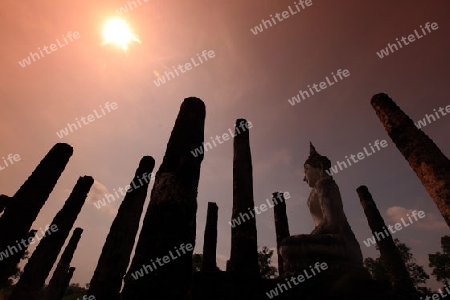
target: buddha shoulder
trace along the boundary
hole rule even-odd
[[[337,186],[336,182],[330,177],[321,177],[316,183],[314,187],[314,188],[316,191],[323,190],[328,190],[335,189]]]

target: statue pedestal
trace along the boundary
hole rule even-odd
[[[362,256],[358,242],[355,240],[338,235],[331,234],[315,235],[304,234],[291,236],[282,240],[280,252],[284,261],[284,268],[285,272],[296,271],[302,270],[317,263],[326,262],[354,265],[356,267],[362,267],[363,263]]]
[[[355,249],[352,243],[342,242],[338,242],[341,238],[337,238],[333,235],[299,235],[289,237],[283,240],[280,251],[283,259],[284,273],[280,275],[280,284],[287,284],[288,281],[292,287],[283,294],[298,297],[305,297],[305,299],[385,299],[385,293],[371,277],[369,273],[362,265],[361,257],[352,253],[360,249]],[[293,277],[299,283],[295,285],[292,279]]]

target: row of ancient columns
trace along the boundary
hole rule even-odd
[[[122,278],[125,275],[121,299],[128,300],[153,298],[170,300],[191,299],[192,251],[195,245],[196,231],[197,191],[200,175],[200,167],[204,154],[192,155],[192,151],[203,147],[204,137],[204,124],[206,113],[203,101],[197,98],[187,98],[182,104],[169,140],[164,158],[160,167],[156,174],[148,208],[146,212],[134,255],[127,274],[125,274],[137,230],[145,196],[146,187],[134,198],[127,194],[112,225],[91,282],[88,294],[95,296],[97,300],[110,299],[119,299]],[[234,141],[233,178],[233,219],[254,206],[251,156],[248,131],[236,129]],[[232,230],[232,242],[228,271],[236,276],[242,276],[255,282],[259,279],[256,227],[256,222],[254,218]],[[217,271],[216,258],[218,205],[209,201],[204,239],[202,272]],[[135,180],[145,172],[151,172],[154,165],[153,160],[146,168],[142,164],[136,173]],[[170,252],[171,261],[161,267],[155,263],[157,258],[168,257]],[[247,125],[247,120],[237,119],[235,128]],[[191,245],[189,253],[182,255],[182,245]],[[246,294],[246,289],[250,291],[247,280],[241,294]],[[141,271],[144,276],[136,276],[136,271]]]
[[[15,271],[18,263],[35,236],[37,237],[38,230],[32,230],[31,226],[48,198],[65,167],[73,153],[72,147],[66,144],[59,143],[52,148],[13,197],[1,196],[2,201],[0,210],[3,214],[0,219],[0,249],[10,255],[0,261],[0,288],[6,286],[9,278]],[[62,208],[51,222],[49,227],[39,230],[41,241],[29,259],[19,280],[9,299],[35,299],[38,293],[42,287],[61,250],[86,199],[87,194],[94,181],[91,176],[80,177],[72,192]],[[69,283],[66,279],[62,284],[53,287],[60,293],[65,290]],[[75,252],[79,237],[76,241],[69,243],[65,250]],[[60,263],[64,262],[69,266],[71,257],[61,257]],[[75,229],[72,238],[77,235],[79,229]],[[56,273],[52,279],[56,279]]]
[[[49,196],[73,153],[72,146],[58,142],[48,153],[25,182],[12,197],[0,195],[0,211],[4,211],[0,219],[0,248],[4,253],[8,253],[8,257],[4,257],[0,262],[0,288],[6,287],[9,277],[15,272],[16,267],[29,245],[39,231],[30,229],[32,225]],[[88,193],[94,181],[92,177],[86,176],[79,178],[72,192],[66,201],[63,207],[56,215],[49,226],[39,232],[41,239],[37,247],[28,261],[21,276],[9,298],[10,300],[19,299],[17,300],[35,299],[43,286],[65,242],[86,199]],[[68,275],[74,271],[69,265],[81,234],[82,229],[76,228],[71,239],[64,252],[68,254],[62,256],[59,263],[64,263],[67,267],[64,273],[59,274],[55,273],[51,280],[64,279],[60,284],[53,285],[52,289],[60,295],[64,292],[69,283]]]
[[[192,252],[184,255],[180,253],[182,246],[190,245],[192,251],[195,245],[197,201],[197,191],[203,154],[193,156],[191,151],[203,146],[206,110],[203,101],[197,98],[187,98],[182,104],[166,149],[166,153],[156,176],[149,206],[145,215],[142,228],[122,293],[122,299],[143,299],[151,295],[159,299],[188,299],[190,294],[190,284],[192,260]],[[125,273],[129,263],[150,181],[143,179],[153,171],[155,160],[147,155],[141,161],[130,186],[139,187],[128,190],[109,232],[89,287],[88,295],[93,295],[98,299],[118,299]],[[0,249],[6,249],[24,238],[32,237],[35,232],[31,226],[55,185],[73,152],[72,147],[66,144],[56,144],[37,167],[30,177],[13,197],[0,196],[0,209],[4,212],[0,220]],[[36,248],[25,267],[24,272],[9,299],[35,299],[42,288],[70,232],[94,181],[92,177],[86,176],[80,178],[64,206],[53,219],[50,228],[57,228],[57,232],[48,232]],[[234,203],[241,203],[242,208],[253,207],[252,172],[248,131],[243,131],[234,142],[235,153],[234,166],[235,170]],[[257,257],[256,224],[254,220],[252,226],[241,226],[246,236],[240,239],[239,229],[233,233],[233,248],[230,260],[238,273],[242,270],[254,274],[259,272]],[[60,299],[75,270],[70,263],[83,229],[77,228],[63,254],[46,291],[44,299]],[[217,219],[218,209],[216,203],[209,203],[205,235],[203,271],[216,271]],[[170,252],[179,254],[170,263],[136,280],[130,275],[144,265],[152,265],[153,259],[165,257]],[[19,252],[0,262],[0,279],[6,284],[26,248],[21,248]],[[253,258],[245,261],[239,253],[249,255]],[[237,126],[241,125],[246,120],[237,120]]]

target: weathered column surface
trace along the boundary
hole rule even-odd
[[[288,220],[286,210],[286,205],[284,195],[282,192],[276,192],[272,194],[272,200],[274,205],[274,215],[276,235],[277,248],[278,262],[278,270],[280,276],[284,273],[283,263],[283,259],[280,252],[282,239],[290,237]]]
[[[372,97],[371,104],[390,137],[405,158],[424,186],[427,191],[433,199],[449,227],[450,227],[450,160],[445,156],[434,142],[421,130],[416,127],[413,122],[396,104],[387,94],[377,94]],[[433,118],[437,116],[431,115]]]
[[[150,156],[145,156],[141,160],[138,168],[127,192],[121,204],[116,217],[113,222],[105,243],[95,271],[90,283],[88,294],[95,296],[96,300],[111,300],[118,299],[124,275],[129,264],[131,252],[133,248],[149,185],[152,171],[155,165],[155,160]]]
[[[254,210],[252,163],[250,147],[248,123],[245,119],[237,119],[235,128],[233,170],[233,202],[232,221],[240,219],[240,225],[232,226],[231,233],[231,248],[230,259],[228,265],[228,271],[249,274],[259,274],[258,260],[257,237],[256,220]]]
[[[205,106],[202,100],[195,98],[186,98],[182,104],[168,143],[163,161],[156,175],[154,186],[151,193],[150,203],[146,213],[133,260],[125,280],[123,295],[124,300],[146,299],[151,298],[163,300],[180,300],[189,299],[192,268],[192,251],[195,246],[197,199],[197,191],[203,154],[200,154],[194,150],[200,148],[204,139]],[[142,277],[136,273],[141,271]]]
[[[59,300],[62,292],[62,295],[67,287],[67,283],[68,275],[73,276],[73,270],[70,274],[70,264],[71,262],[81,236],[83,229],[77,227],[73,232],[68,244],[65,249],[59,261],[43,297],[43,300]]]
[[[73,276],[73,274],[76,268],[74,267],[70,267],[66,275],[65,276],[63,284],[59,294],[57,298],[57,300],[62,300],[64,296],[65,292],[69,286],[69,284]],[[88,297],[87,298],[88,300]]]
[[[384,233],[384,238],[376,239],[376,242],[380,252],[382,261],[384,266],[391,281],[393,289],[402,299],[419,299],[415,288],[404,263],[392,237],[390,234],[386,236],[385,232],[387,228],[383,219],[372,197],[366,186],[361,186],[356,190],[365,214],[374,237],[380,237],[375,233]]]
[[[203,253],[202,272],[206,272],[217,271],[216,257],[217,241],[217,233],[218,211],[218,207],[216,203],[212,202],[208,202],[207,218],[205,228],[204,236]]]
[[[6,207],[0,220],[0,251],[6,250],[8,246],[16,246],[16,241],[27,238],[28,233],[40,210],[46,201],[73,153],[73,149],[69,144],[59,143],[54,146],[43,159],[25,182],[8,202]],[[0,288],[2,288],[10,275],[9,271],[13,268],[11,259],[0,261]],[[17,253],[10,253],[11,257],[17,255]]]
[[[38,292],[43,286],[47,277],[53,266],[67,238],[86,199],[88,193],[94,181],[93,177],[87,176],[79,178],[72,192],[66,201],[62,209],[57,213],[45,235],[42,239],[25,266],[23,274],[17,284],[9,300],[16,300],[35,299]]]

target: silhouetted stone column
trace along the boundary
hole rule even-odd
[[[32,229],[28,234],[26,241],[26,242],[22,243],[26,245],[27,246],[23,247],[22,248],[18,253],[17,257],[18,257],[22,258],[25,252],[28,248],[30,244],[31,243],[28,243],[33,241],[35,236],[37,232],[37,230]],[[19,260],[18,258],[17,263],[19,263],[20,259]]]
[[[274,215],[276,235],[277,246],[278,264],[278,270],[280,277],[284,272],[283,263],[283,259],[280,253],[281,245],[282,240],[290,236],[288,220],[286,210],[286,205],[283,192],[276,192],[271,195],[273,195],[272,200],[274,204]]]
[[[54,146],[43,159],[25,182],[10,200],[0,219],[0,252],[8,248],[6,247],[17,245],[16,240],[20,240],[28,237],[28,233],[40,210],[49,196],[70,158],[73,153],[73,149],[69,144],[59,143]],[[0,260],[0,288],[4,286],[10,274],[12,259]],[[10,258],[18,254],[11,254]]]
[[[206,223],[204,235],[203,256],[202,268],[202,272],[217,271],[216,257],[217,241],[217,233],[218,211],[218,207],[216,203],[212,202],[208,202],[207,218]]]
[[[25,252],[28,248],[30,244],[29,241],[31,242],[34,238],[37,232],[37,230],[32,229],[28,234],[27,238],[26,247],[23,247],[23,248],[19,253],[18,257],[22,258],[25,253]],[[20,259],[16,262],[19,263]]]
[[[141,160],[138,168],[123,201],[113,222],[100,256],[97,267],[91,280],[88,295],[93,295],[98,300],[113,300],[119,298],[119,294],[122,284],[122,280],[125,274],[130,261],[130,257],[135,241],[140,219],[147,194],[148,187],[155,162],[151,156],[145,156]]]
[[[427,191],[433,199],[449,227],[450,227],[450,160],[446,157],[432,140],[421,130],[417,128],[412,120],[398,107],[394,101],[385,94],[377,94],[372,97],[371,104],[390,137],[405,158],[424,186]],[[436,118],[432,114],[431,117]],[[436,111],[435,114],[439,116]]]
[[[195,245],[196,227],[197,193],[201,163],[204,155],[194,151],[201,147],[204,139],[205,106],[202,100],[195,98],[186,98],[182,104],[169,140],[163,161],[156,175],[153,189],[151,193],[150,202],[146,213],[133,260],[125,280],[123,295],[124,300],[146,299],[151,298],[163,300],[180,300],[189,299],[192,270],[192,252]],[[141,270],[144,264],[146,266],[142,277],[134,279],[132,275],[136,276],[135,272]],[[166,258],[162,265],[157,261]]]
[[[369,226],[376,240],[377,245],[381,254],[381,258],[384,266],[391,281],[394,292],[398,293],[398,297],[401,299],[418,299],[417,293],[397,247],[396,246],[391,234],[386,235],[387,228],[383,219],[373,199],[366,186],[361,186],[356,190],[368,221]]]
[[[0,213],[2,213],[12,198],[6,195],[0,195]]]
[[[62,209],[57,213],[45,235],[38,245],[30,258],[24,268],[24,272],[9,299],[14,300],[35,299],[38,292],[43,286],[61,250],[86,199],[88,193],[94,181],[93,177],[87,176],[79,178],[72,192],[66,201]]]
[[[64,292],[65,288],[67,288],[67,277],[70,273],[70,264],[72,260],[75,251],[82,234],[83,230],[82,228],[75,228],[67,246],[66,247],[59,261],[51,279],[44,295],[43,300],[59,300],[59,296]]]
[[[76,268],[74,267],[70,267],[64,279],[64,283],[62,285],[62,289],[61,289],[59,294],[57,300],[62,300],[64,296],[65,292],[69,286],[69,284],[73,276],[73,274]]]
[[[244,119],[237,119],[235,128],[234,147],[233,174],[233,203],[232,220],[241,219],[240,225],[232,226],[231,241],[231,251],[228,271],[235,271],[239,273],[252,274],[259,275],[258,258],[256,221],[255,217],[254,208],[252,164],[249,136],[248,122]]]

